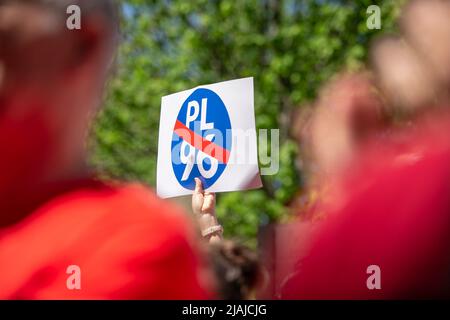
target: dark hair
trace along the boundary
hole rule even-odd
[[[217,290],[220,299],[238,300],[250,298],[250,295],[262,280],[263,271],[256,253],[247,247],[229,240],[225,240],[218,243],[211,244],[209,249],[211,262],[216,278],[218,286]]]

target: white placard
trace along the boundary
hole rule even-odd
[[[203,182],[205,190],[212,192],[234,191],[258,188],[262,186],[259,171],[258,163],[254,109],[253,78],[245,78],[201,86],[188,90],[162,97],[158,149],[157,176],[157,193],[160,197],[165,198],[192,194],[195,185],[194,178],[199,177]]]

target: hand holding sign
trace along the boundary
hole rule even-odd
[[[209,214],[215,215],[215,194],[210,192],[204,191],[202,183],[199,178],[195,178],[195,182],[196,186],[192,198],[192,207],[194,214],[198,215],[210,213]]]
[[[192,193],[195,187],[195,178],[199,176],[205,190],[213,192],[243,190],[261,186],[257,157],[255,124],[253,102],[253,78],[246,78],[201,87],[162,97],[158,160],[157,185],[157,193],[162,197],[170,197]]]
[[[192,198],[192,209],[195,215],[199,225],[201,232],[202,236],[206,238],[211,243],[219,241],[222,239],[223,228],[218,222],[217,218],[215,214],[215,194],[210,192],[204,191],[201,180],[199,178],[195,178],[195,189]]]

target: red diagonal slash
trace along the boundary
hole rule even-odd
[[[227,149],[223,148],[215,143],[205,139],[200,135],[191,130],[187,127],[180,121],[176,120],[174,131],[179,137],[188,143],[195,148],[203,152],[216,159],[220,162],[226,164],[229,159],[230,153]]]

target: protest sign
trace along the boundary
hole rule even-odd
[[[201,178],[205,191],[216,192],[235,191],[261,187],[258,162],[254,110],[253,78],[244,78],[199,87],[162,97],[159,135],[157,172],[157,193],[160,197],[165,198],[191,194],[195,186],[194,177]]]

